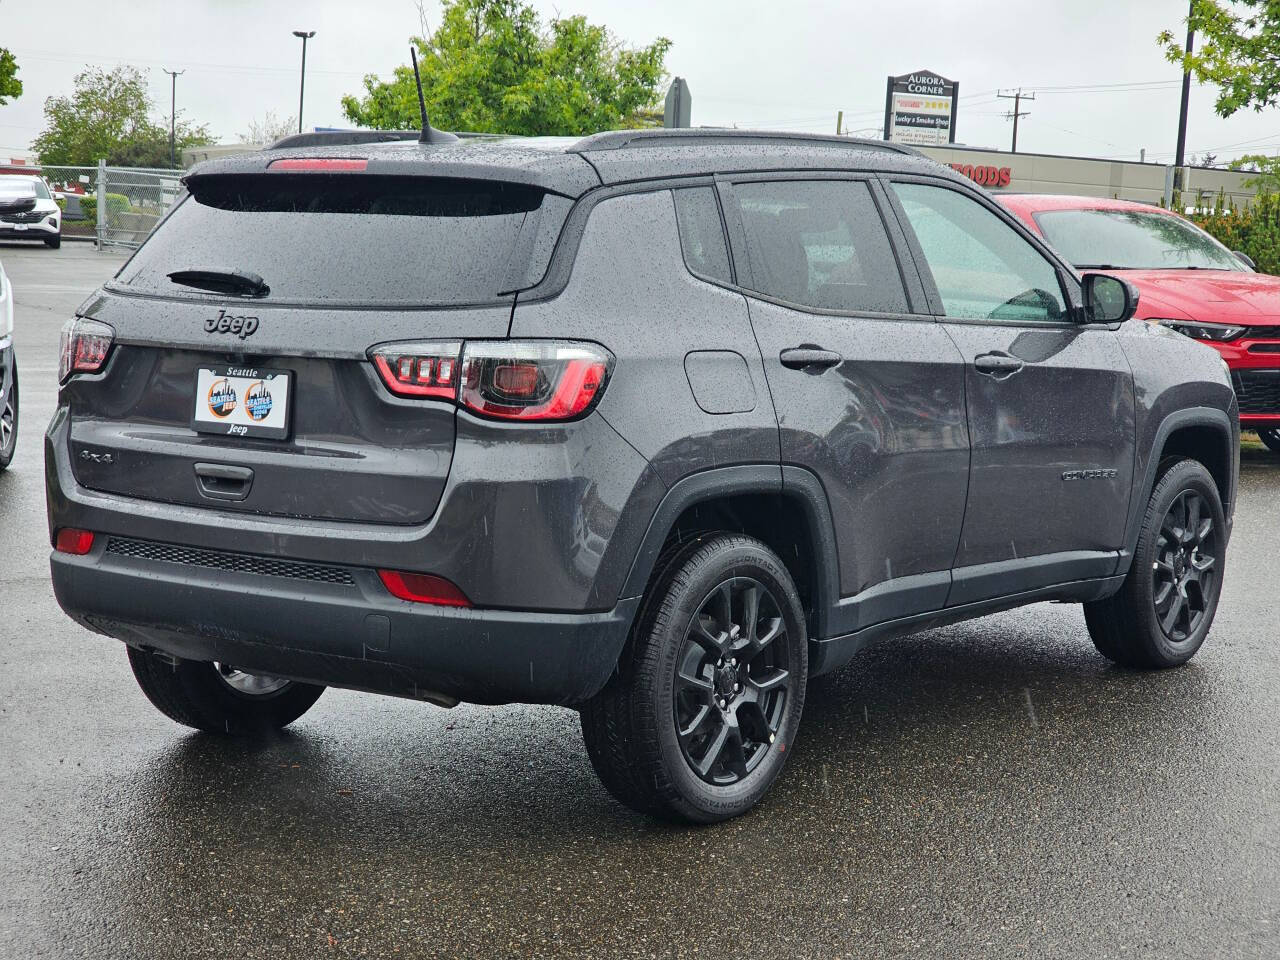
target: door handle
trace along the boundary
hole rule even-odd
[[[974,367],[977,372],[993,377],[998,380],[1008,378],[1019,372],[1025,365],[1024,361],[1007,353],[998,351],[978,356],[974,361]]]
[[[206,498],[229,501],[242,501],[247,497],[251,489],[254,473],[252,469],[222,464],[196,463],[194,467],[199,492]]]
[[[786,349],[781,352],[779,358],[782,365],[788,369],[821,371],[837,365],[844,359],[840,354],[817,347],[813,345],[806,344],[799,347]]]

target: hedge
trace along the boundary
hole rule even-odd
[[[131,206],[128,197],[121,194],[109,193],[106,195],[107,201],[107,210],[108,216],[116,214],[129,212]],[[97,196],[82,196],[79,201],[84,219],[97,222]]]

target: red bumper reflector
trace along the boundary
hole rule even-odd
[[[383,570],[379,570],[378,574],[383,584],[392,595],[400,599],[412,602],[455,607],[470,607],[471,603],[459,588],[444,578],[428,574]]]
[[[55,542],[55,550],[59,552],[75,555],[85,555],[91,550],[95,536],[93,532],[74,528],[63,528],[56,531]]]
[[[281,158],[270,162],[268,167],[271,171],[290,172],[324,172],[347,171],[364,171],[367,166],[367,160],[356,158]]]

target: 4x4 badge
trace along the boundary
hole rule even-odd
[[[213,333],[231,333],[238,336],[242,340],[254,334],[259,327],[259,318],[255,316],[240,316],[227,314],[226,309],[221,309],[217,317],[206,319],[204,325],[206,332]]]

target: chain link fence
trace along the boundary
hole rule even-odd
[[[177,197],[181,189],[180,179],[186,171],[160,168],[114,167],[101,163],[95,167],[43,166],[41,173],[64,197],[63,235],[67,237],[82,236],[95,238],[100,248],[114,246],[132,249],[140,245]]]

